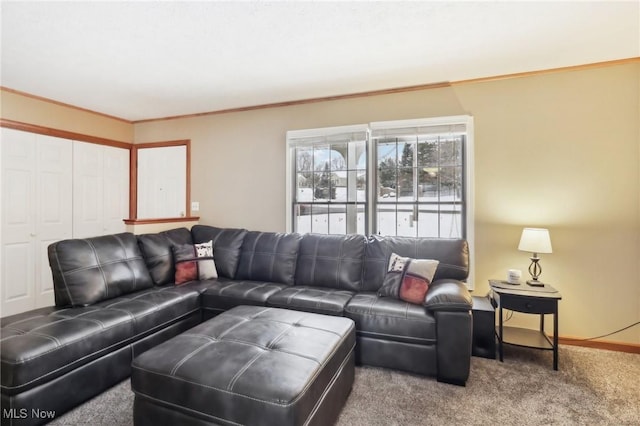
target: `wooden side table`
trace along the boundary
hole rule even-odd
[[[499,323],[497,330],[499,358],[503,362],[503,344],[506,344],[553,351],[553,369],[558,371],[558,301],[562,299],[560,293],[547,283],[544,287],[533,287],[525,284],[515,285],[500,280],[489,280],[491,291],[491,297],[494,303],[499,309]],[[516,327],[503,326],[503,309],[532,314],[540,314],[540,330],[535,330]],[[544,329],[545,314],[553,314],[553,339],[549,338]]]

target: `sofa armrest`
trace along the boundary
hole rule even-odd
[[[472,309],[472,298],[467,288],[461,281],[453,279],[441,279],[435,281],[430,285],[426,295],[424,304],[427,309],[431,311],[468,311]]]
[[[434,312],[434,316],[436,320],[436,325],[437,341],[436,345],[437,367],[437,381],[464,386],[469,377],[472,347],[472,316],[471,311],[459,311],[439,310]]]

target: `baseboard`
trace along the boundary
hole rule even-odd
[[[636,344],[619,342],[587,340],[576,338],[559,336],[558,338],[559,344],[569,345],[608,350],[638,354],[640,354],[640,344]]]

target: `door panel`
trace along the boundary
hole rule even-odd
[[[73,148],[73,238],[86,238],[104,234],[103,217],[103,155],[102,146],[88,143],[74,142]]]
[[[39,260],[36,264],[35,274],[36,276],[36,285],[34,290],[35,304],[36,308],[55,305],[52,272],[49,264],[48,255],[48,246],[53,243],[60,240],[56,238],[57,239],[45,240],[40,240],[37,248]]]
[[[22,242],[3,244],[2,253],[2,316],[11,315],[29,310],[35,307],[34,291],[35,281],[34,263],[35,263],[34,249],[35,245],[30,239]]]
[[[37,148],[38,152],[38,184],[36,197],[38,201],[37,220],[38,237],[42,240],[55,241],[72,237],[72,152],[73,141],[47,136],[38,136]]]
[[[129,182],[129,150],[69,140],[3,128],[0,155],[2,167],[1,194],[1,206],[0,295],[1,316],[11,315],[39,307],[54,305],[54,295],[52,277],[47,250],[49,245],[62,239],[87,237],[125,231],[123,220],[128,216]]]
[[[34,288],[35,284],[34,267],[34,240],[36,236],[36,202],[35,198],[36,178],[36,135],[3,128],[1,148],[2,152],[2,237],[2,252],[0,294],[2,317],[34,308]]]
[[[105,233],[109,234],[116,233],[125,232],[126,228],[123,219],[127,218],[129,213],[129,150],[119,148],[104,146],[104,217]]]
[[[69,140],[46,136],[38,136],[37,142],[38,162],[38,177],[37,198],[39,206],[37,217],[37,237],[34,245],[35,253],[35,267],[34,308],[54,305],[54,298],[52,274],[49,264],[47,250],[49,245],[59,240],[72,238],[73,222],[73,196],[72,192],[73,142]]]
[[[72,236],[72,142],[68,140],[9,129],[2,129],[2,281],[0,285],[2,316],[12,315],[42,306],[52,305],[54,300],[51,272],[48,261],[47,248],[50,243]]]
[[[2,129],[2,206],[3,210],[2,237],[3,244],[8,243],[26,242],[30,240],[31,234],[35,232],[35,199],[34,195],[36,176],[36,148],[35,135],[8,129]]]
[[[186,146],[170,146],[138,149],[138,218],[155,218],[178,217],[186,216]]]

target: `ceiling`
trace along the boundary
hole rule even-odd
[[[640,56],[640,1],[584,1],[490,2],[429,1],[415,2],[193,2],[169,1],[125,2],[14,2],[1,0],[1,86],[133,121],[425,84],[462,80],[592,63]]]

